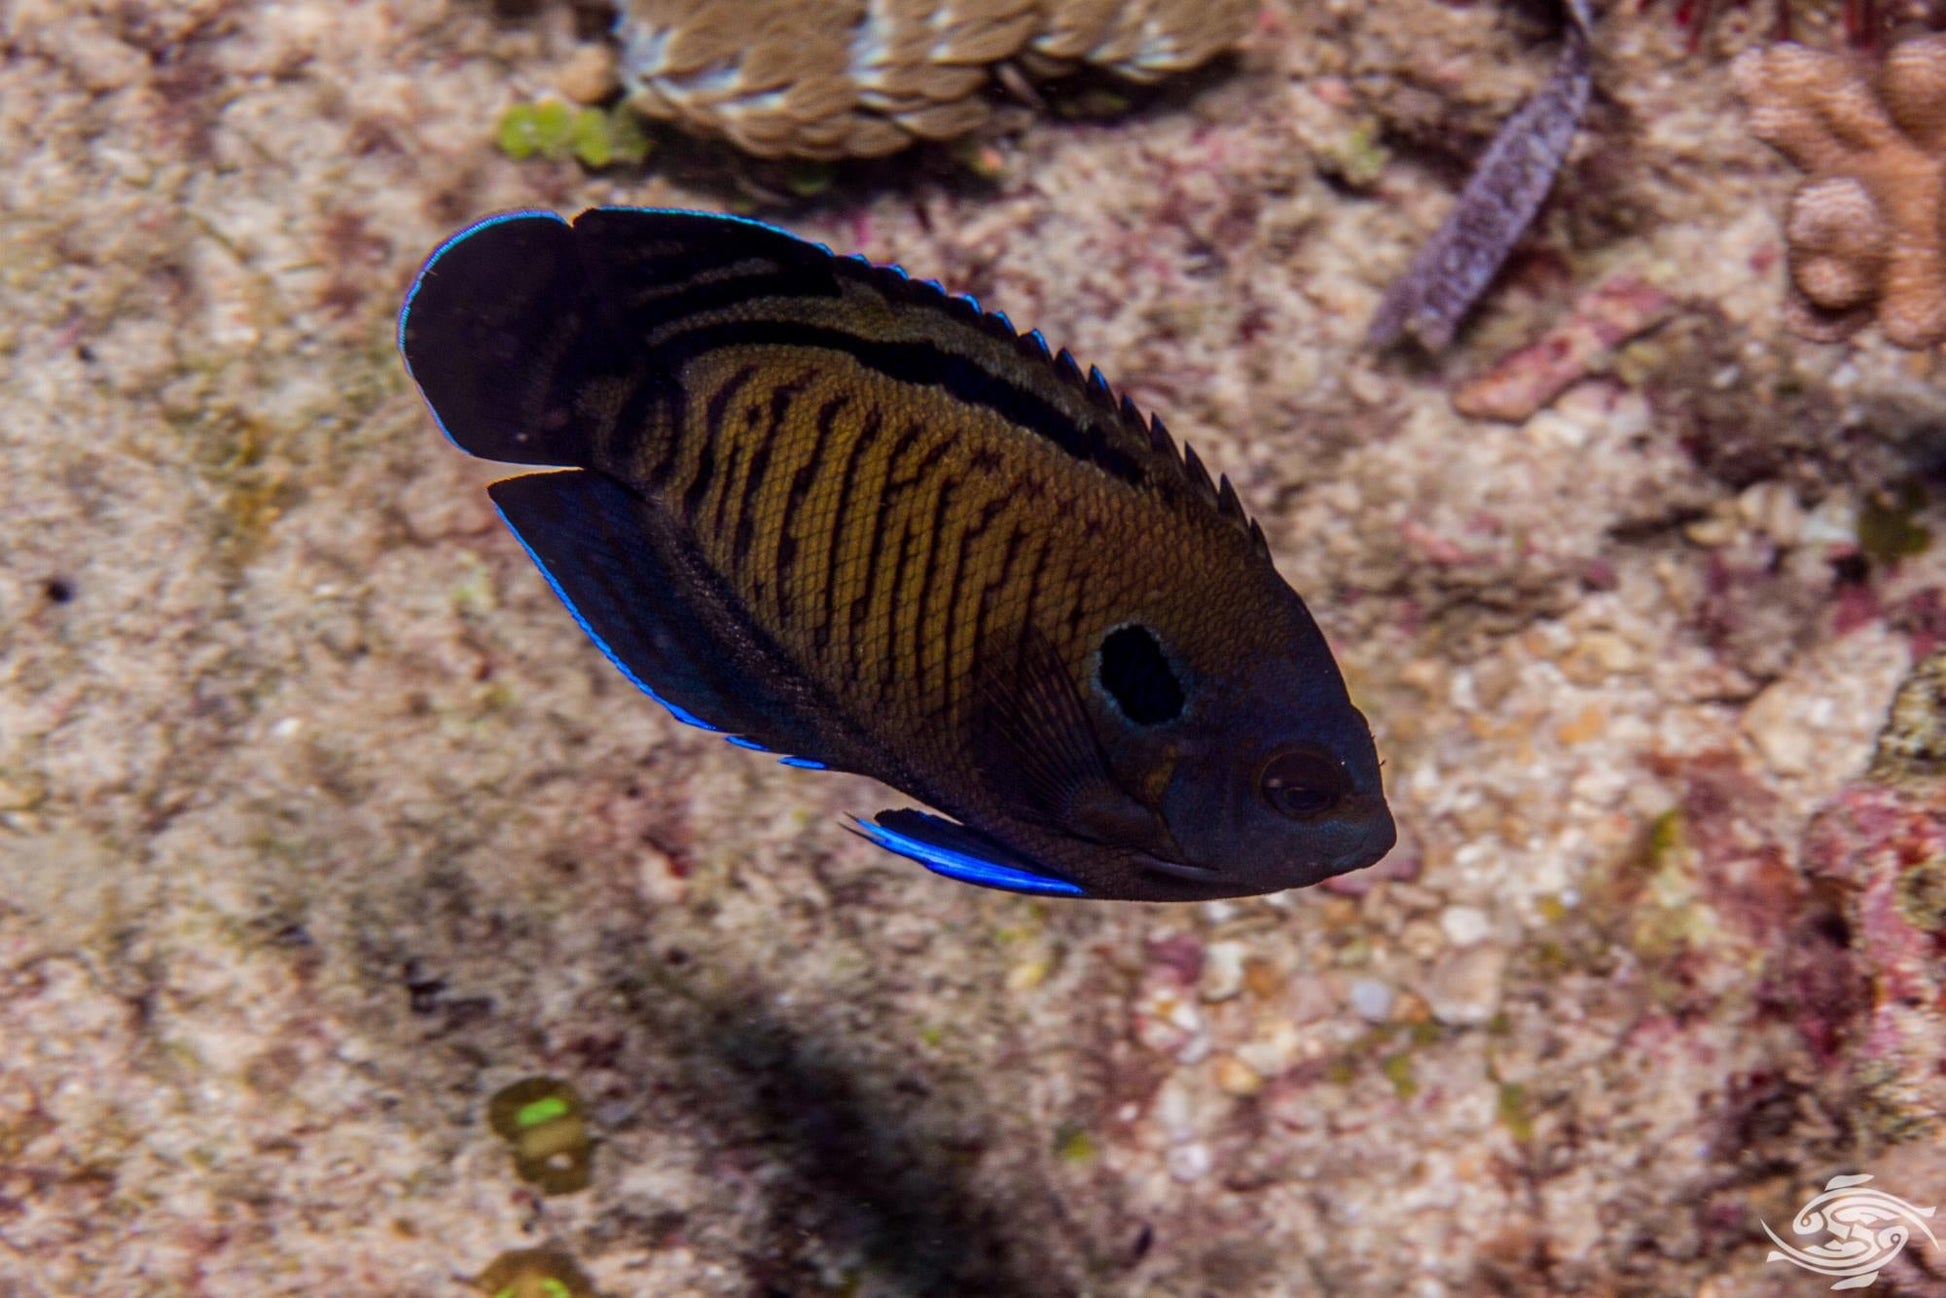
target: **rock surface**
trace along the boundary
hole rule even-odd
[[[1921,1204],[1946,1204],[1939,1122],[1938,803],[1910,780],[1921,737],[1873,747],[1895,692],[1942,624],[1942,554],[1861,546],[1859,522],[1937,460],[1942,360],[1864,335],[1830,348],[1783,329],[1780,217],[1797,176],[1745,130],[1724,63],[1636,4],[1612,4],[1597,28],[1597,106],[1537,230],[1456,346],[1427,366],[1371,358],[1358,342],[1381,289],[1445,212],[1467,162],[1552,59],[1552,28],[1518,6],[1326,0],[1269,4],[1238,74],[1114,127],[1040,122],[1010,142],[989,188],[919,176],[778,217],[799,231],[967,290],[1099,366],[1235,479],[1373,717],[1404,842],[1350,887],[1191,908],[1046,904],[949,885],[852,839],[836,818],[886,805],[866,781],[791,771],[669,722],[585,642],[484,500],[491,471],[441,443],[393,355],[393,313],[423,254],[462,223],[499,208],[731,202],[666,176],[502,159],[490,139],[505,105],[552,83],[586,43],[572,8],[426,0],[18,0],[0,12],[0,389],[0,1294],[467,1295],[480,1277],[618,1295],[1426,1295],[1488,1293],[1808,1294],[1823,1283],[1766,1259],[1767,1237],[1838,1172]],[[1472,421],[1452,409],[1454,383],[1540,335],[1603,281],[1647,284],[1679,308],[1519,423]],[[595,1143],[588,1189],[539,1195],[488,1122],[490,1097],[532,1076],[571,1085]],[[1938,1293],[1946,1258],[1911,1246],[1879,1287]],[[1758,20],[1730,7],[1712,39],[1753,40]],[[1907,535],[1946,527],[1922,491]]]

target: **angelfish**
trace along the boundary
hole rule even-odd
[[[1396,840],[1372,736],[1304,602],[1275,572],[1264,537],[1231,488],[1091,370],[966,298],[743,218],[663,210],[597,209],[569,221],[546,211],[496,215],[459,232],[433,252],[406,297],[398,338],[409,371],[450,440],[476,457],[561,470],[507,478],[488,488],[494,504],[581,625],[622,672],[680,719],[800,766],[864,773],[940,811],[890,809],[853,826],[873,842],[955,880],[1033,894],[1176,901],[1256,894],[1312,884],[1380,860]]]

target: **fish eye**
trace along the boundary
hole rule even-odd
[[[1270,807],[1286,817],[1302,820],[1314,818],[1331,810],[1352,791],[1352,781],[1342,763],[1322,750],[1308,746],[1297,746],[1280,751],[1267,762],[1260,778],[1261,797]]]
[[[1129,721],[1139,725],[1155,725],[1176,719],[1182,712],[1185,702],[1183,688],[1153,632],[1142,625],[1123,625],[1104,637],[1099,653],[1099,683]]]

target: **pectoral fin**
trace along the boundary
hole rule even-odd
[[[1116,782],[1081,696],[1054,646],[1037,627],[1027,626],[1014,652],[982,655],[985,666],[978,686],[982,702],[970,739],[975,765],[989,792],[1025,817],[1096,842],[1143,851],[1168,851],[1166,836],[1154,814]]]

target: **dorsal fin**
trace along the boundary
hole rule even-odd
[[[1182,445],[1182,453],[1184,468],[1190,484],[1201,494],[1211,501],[1215,501],[1215,488],[1208,471],[1192,447],[1186,443]]]
[[[1006,316],[897,267],[843,255],[758,222],[715,215],[610,207],[583,213],[571,225],[577,260],[585,273],[616,285],[614,317],[599,321],[606,335],[644,331],[651,372],[673,373],[687,358],[717,345],[756,342],[832,347],[905,381],[944,387],[960,399],[981,405],[1117,478],[1181,501],[1195,499],[1247,533],[1248,521],[1233,490],[1221,493],[1192,451],[1177,448],[1159,420],[1147,418],[1094,367],[1083,368],[1069,350],[1052,351],[1038,329],[1021,334]],[[862,286],[894,310],[890,315],[859,308],[853,286]]]
[[[1174,442],[1160,417],[1151,414],[1147,431],[1152,449],[1175,462],[1180,463],[1180,458]]]
[[[1219,512],[1227,517],[1241,521],[1247,521],[1244,510],[1231,482],[1226,475],[1219,475],[1218,506]]]
[[[1159,416],[1145,415],[1127,394],[1118,394],[1097,365],[1084,369],[1068,348],[1052,349],[1038,328],[1021,333],[1003,312],[986,311],[970,296],[951,294],[934,280],[915,280],[897,266],[882,266],[858,257],[857,262],[880,276],[893,272],[882,285],[888,296],[918,305],[945,303],[952,318],[974,322],[988,336],[1013,342],[1016,353],[1031,363],[1050,364],[1059,378],[1082,395],[1091,408],[1110,418],[1133,445],[1145,445],[1152,456],[1174,470],[1177,478],[1205,503],[1249,534],[1254,550],[1268,557],[1262,531],[1249,516],[1228,478],[1213,481],[1206,467],[1188,444],[1177,445]]]

